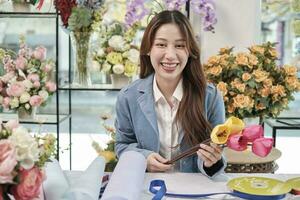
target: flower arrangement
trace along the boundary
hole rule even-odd
[[[252,46],[249,48],[249,53],[240,52],[236,54],[232,53],[233,48],[221,48],[218,55],[210,57],[204,67],[208,81],[212,82],[222,93],[225,104],[227,116],[236,116],[242,119],[249,117],[260,117],[267,116],[274,117],[278,116],[281,111],[287,107],[289,101],[294,100],[293,93],[300,90],[300,83],[297,77],[297,68],[287,65],[281,67],[276,64],[277,57],[277,53],[274,47],[276,44],[268,42],[264,44]]]
[[[42,184],[46,177],[43,171],[44,166],[51,156],[54,156],[56,145],[55,146],[56,139],[53,135],[49,134],[42,137],[40,136],[33,136],[24,128],[20,126],[16,120],[11,120],[4,124],[0,119],[0,199],[12,199],[11,196],[15,199],[34,199],[39,197]]]
[[[111,116],[107,114],[105,114],[101,116],[102,125],[104,128],[106,133],[109,137],[110,139],[108,143],[107,142],[107,146],[104,150],[96,141],[93,140],[92,145],[98,154],[104,157],[106,161],[106,165],[105,170],[107,172],[112,172],[114,169],[117,163],[117,160],[114,149],[115,141],[115,128],[111,127],[112,126],[107,125],[106,121],[111,118]]]
[[[100,71],[111,74],[116,74],[120,75],[123,74],[129,77],[131,77],[137,73],[138,66],[139,62],[139,50],[137,46],[132,45],[133,40],[135,35],[137,31],[140,27],[140,23],[136,23],[132,26],[126,29],[125,25],[120,22],[115,22],[109,25],[102,24],[100,30],[99,35],[101,35],[100,48],[94,53],[93,58],[99,65]]]
[[[49,76],[54,67],[54,63],[50,60],[46,60],[46,48],[42,46],[37,46],[34,51],[26,46],[25,41],[23,37],[21,37],[20,42],[20,48],[17,54],[11,51],[7,51],[2,55],[2,59],[5,71],[3,76],[0,77],[0,102],[4,108],[8,109],[28,111],[28,112],[32,111],[33,107],[38,107],[46,104],[46,100],[56,91],[56,84],[49,80]]]
[[[227,144],[227,147],[233,150],[238,151],[243,151],[247,149],[249,144],[252,146],[252,152],[256,155],[260,157],[265,157],[271,152],[273,143],[273,138],[264,138],[264,128],[260,125],[251,125],[246,128],[243,121],[238,118],[232,116],[232,117],[228,118],[224,124],[217,125],[211,132],[211,139],[214,143],[219,144]]]
[[[141,0],[128,0],[127,3],[127,10],[125,18],[126,23],[129,27],[136,22],[142,20],[144,16],[149,15],[147,14],[153,15],[159,10],[166,10],[164,9],[173,10],[181,10],[186,4],[189,0],[164,0],[160,2],[156,1],[151,2],[153,5],[153,2],[157,4],[159,8],[157,10],[157,6],[152,8],[152,11],[146,8],[145,1]],[[209,31],[214,32],[214,26],[217,22],[217,20],[215,12],[216,8],[213,0],[190,0],[191,7],[195,13],[199,14],[201,17],[203,29],[205,31]]]
[[[64,26],[67,30],[71,31],[71,35],[73,50],[75,52],[76,64],[75,68],[74,78],[73,82],[76,82],[81,85],[88,85],[88,81],[87,79],[88,75],[87,64],[87,59],[89,47],[89,42],[91,34],[93,29],[102,19],[103,14],[105,11],[105,7],[101,7],[103,2],[98,0],[55,0],[54,2],[56,9],[60,11],[62,21]]]

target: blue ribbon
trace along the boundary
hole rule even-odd
[[[266,196],[260,195],[255,195],[244,193],[238,191],[228,192],[213,193],[201,194],[184,194],[168,193],[167,190],[165,183],[163,180],[152,180],[150,184],[149,191],[156,195],[151,199],[154,200],[161,200],[164,196],[180,198],[187,198],[194,199],[211,196],[216,195],[225,194],[234,196],[239,197],[244,199],[255,200],[276,200],[283,199],[286,195],[287,194]]]

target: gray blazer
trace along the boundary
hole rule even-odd
[[[122,152],[131,150],[141,152],[146,158],[150,153],[159,152],[160,145],[159,138],[159,133],[156,116],[153,92],[153,79],[154,75],[153,74],[143,79],[139,79],[135,81],[128,86],[125,87],[119,92],[116,105],[116,119],[115,123],[116,131],[116,139],[115,150],[118,158]],[[206,117],[213,127],[219,124],[224,123],[225,117],[224,103],[221,94],[213,85],[209,84],[206,91],[205,108]],[[194,155],[180,160],[180,172],[201,172],[205,174],[207,173],[203,170],[203,162],[196,154]],[[181,137],[180,150],[182,152],[186,150],[190,147]],[[219,172],[223,171],[223,167]],[[224,157],[223,162],[225,163]]]

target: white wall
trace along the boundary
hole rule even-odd
[[[260,15],[260,0],[215,0],[216,8],[216,13],[218,22],[215,26],[215,33],[207,32],[202,30],[199,15],[191,12],[191,21],[193,25],[195,32],[200,35],[200,42],[202,57],[202,62],[205,62],[209,56],[217,54],[219,49],[222,47],[231,46],[235,46],[235,51],[246,50],[246,46],[247,47],[256,43],[260,43],[260,22],[261,24]]]

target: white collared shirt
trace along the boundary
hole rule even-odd
[[[173,94],[171,99],[172,107],[170,106],[158,87],[156,80],[154,75],[153,86],[153,91],[155,103],[155,108],[159,133],[160,145],[160,152],[159,150],[160,155],[169,160],[173,157],[178,154],[179,150],[179,138],[180,125],[175,121],[176,115],[183,93],[182,82],[182,78],[179,82]]]

